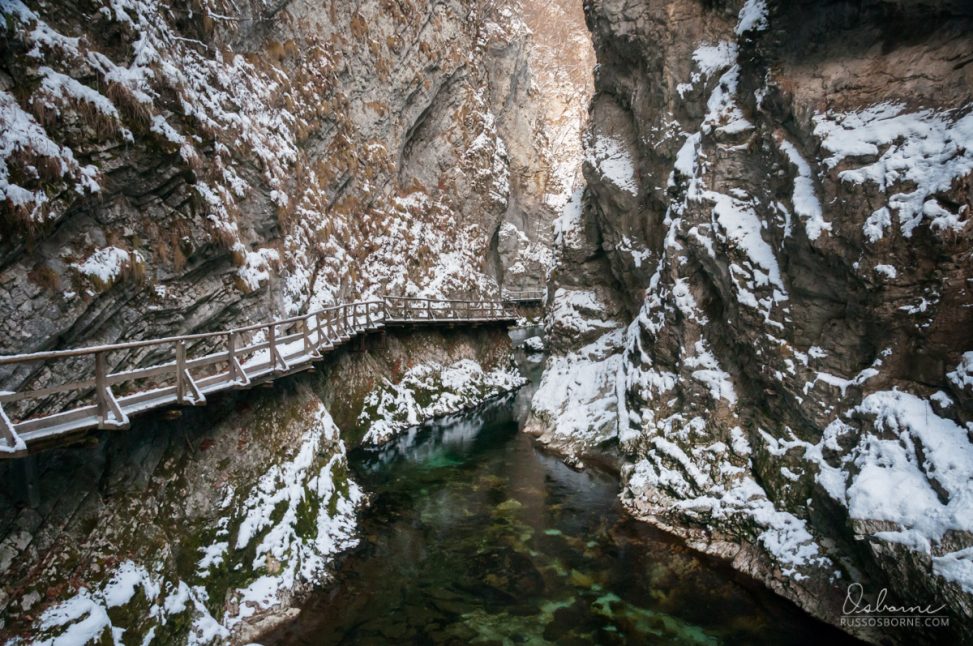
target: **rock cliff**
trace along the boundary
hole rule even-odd
[[[158,2],[154,0],[50,3],[3,0],[0,42],[0,353],[15,353],[218,329],[295,313],[346,298],[385,292],[415,295],[495,294],[501,283],[516,287],[542,283],[551,261],[549,225],[580,175],[580,140],[593,53],[584,33],[580,8],[569,2],[467,0],[347,3],[336,0]],[[92,366],[66,363],[0,371],[0,387],[10,390],[44,385],[52,376],[90,372]],[[574,64],[566,73],[552,44],[566,32],[582,40],[564,59]],[[15,411],[19,416],[64,403],[44,401]],[[565,11],[567,6],[575,28],[552,33]],[[111,357],[131,365],[151,357]]]
[[[223,0],[0,1],[0,355],[229,328],[379,293],[418,295],[498,294],[499,289],[543,283],[552,261],[550,223],[580,180],[581,144],[594,54],[575,2],[467,0]],[[347,477],[344,448],[371,429],[375,440],[429,416],[456,410],[520,383],[509,367],[509,338],[483,330],[462,339],[425,333],[407,336],[378,351],[339,359],[339,369],[285,383],[280,392],[257,392],[245,402],[230,396],[177,421],[151,416],[123,435],[95,434],[86,444],[41,455],[35,462],[0,464],[0,542],[0,641],[19,636],[80,641],[153,637],[160,643],[248,641],[268,618],[280,617],[308,585],[321,584],[332,556],[354,541],[354,516],[362,495]],[[63,361],[0,371],[0,389],[20,391],[91,376],[92,365]],[[16,420],[69,403],[48,398],[3,407]],[[154,364],[163,357],[118,352],[111,355],[109,368]],[[42,484],[39,505],[26,504],[23,469],[35,469]]]
[[[596,451],[618,454],[624,464],[624,502],[635,514],[684,536],[696,548],[725,557],[828,622],[840,623],[847,585],[861,582],[868,600],[887,586],[890,604],[946,606],[952,627],[923,633],[931,640],[973,636],[973,376],[973,273],[970,218],[973,173],[973,11],[962,2],[780,2],[591,0],[585,4],[598,62],[583,172],[587,183],[556,223],[557,264],[549,287],[548,342],[553,351],[534,402],[530,430],[579,462]],[[913,642],[916,630],[849,629],[866,638]]]

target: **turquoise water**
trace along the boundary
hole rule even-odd
[[[505,643],[510,644],[560,643],[765,644],[841,644],[851,640],[721,564],[700,556],[667,535],[626,517],[617,501],[618,480],[608,473],[578,472],[536,449],[514,420],[515,402],[510,398],[483,411],[425,428],[380,451],[355,451],[350,458],[358,481],[372,494],[372,504],[362,517],[362,544],[340,562],[334,581],[313,596],[297,618],[260,641],[265,644]]]

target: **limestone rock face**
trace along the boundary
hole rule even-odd
[[[6,354],[220,329],[293,314],[337,301],[381,293],[416,295],[494,294],[507,278],[513,286],[543,283],[550,264],[550,223],[580,176],[580,152],[593,53],[579,6],[572,2],[461,0],[409,2],[306,0],[279,3],[210,1],[175,6],[154,0],[43,3],[14,0],[3,4],[0,29],[0,353]],[[0,370],[0,388],[17,391],[92,371],[93,366],[69,362]],[[160,359],[138,354],[109,357],[110,368]],[[19,418],[66,403],[46,400],[10,412]],[[565,33],[576,41],[562,52]],[[573,62],[569,72],[562,72],[561,59]],[[568,11],[571,28],[559,25]]]
[[[548,342],[554,351],[535,399],[531,430],[576,458],[594,450],[617,450],[625,462],[623,499],[636,514],[686,537],[699,548],[725,557],[828,622],[839,623],[846,587],[859,581],[872,599],[885,586],[896,603],[947,607],[952,627],[925,632],[931,640],[972,635],[973,403],[970,390],[973,340],[971,188],[973,184],[973,12],[957,2],[738,2],[593,0],[585,4],[598,61],[584,171],[587,187],[555,223],[557,264],[549,287]],[[865,638],[914,641],[917,631],[858,629]]]

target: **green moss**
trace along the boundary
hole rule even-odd
[[[143,589],[139,588],[128,604],[106,609],[113,626],[125,629],[122,641],[126,646],[136,646],[142,643],[142,638],[147,632],[153,622],[149,617],[149,612],[152,602],[146,597]]]
[[[424,388],[417,388],[413,390],[413,396],[417,404],[424,409],[432,405],[433,401],[442,393],[443,389],[441,378],[438,375],[432,379],[433,387],[428,389]]]
[[[280,500],[274,508],[270,515],[271,526],[277,525],[282,521],[289,506],[288,500]]]
[[[317,496],[311,495],[305,489],[305,494],[302,498],[296,510],[296,531],[299,537],[306,539],[316,537],[317,533],[317,519],[320,513],[321,501]]]
[[[341,498],[347,498],[349,494],[349,474],[347,465],[343,460],[335,464],[332,468],[332,478],[335,490],[328,502],[328,509],[329,517],[334,517],[337,512],[337,505]]]
[[[211,529],[194,532],[186,532],[177,544],[174,554],[176,575],[183,580],[192,580],[196,575],[197,565],[199,561],[202,546],[210,544],[214,533]]]
[[[186,643],[186,637],[192,629],[194,611],[192,605],[187,603],[187,607],[182,613],[167,615],[165,624],[158,625],[155,634],[155,638],[152,643],[157,644],[169,644]]]

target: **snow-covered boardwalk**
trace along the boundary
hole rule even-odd
[[[131,415],[177,405],[205,406],[207,395],[221,391],[239,389],[308,369],[330,352],[357,337],[364,341],[364,335],[391,327],[442,325],[514,324],[517,318],[499,301],[388,297],[331,306],[295,317],[228,330],[32,354],[0,356],[0,366],[12,366],[28,375],[53,362],[69,361],[72,370],[59,370],[53,374],[84,373],[79,380],[21,392],[0,392],[0,458],[20,457],[93,429],[128,429]],[[73,403],[62,412],[13,421],[2,407],[26,401],[39,401],[65,395]],[[126,369],[125,360],[117,361],[120,354],[137,364]],[[115,373],[108,369],[109,364],[121,364]]]

